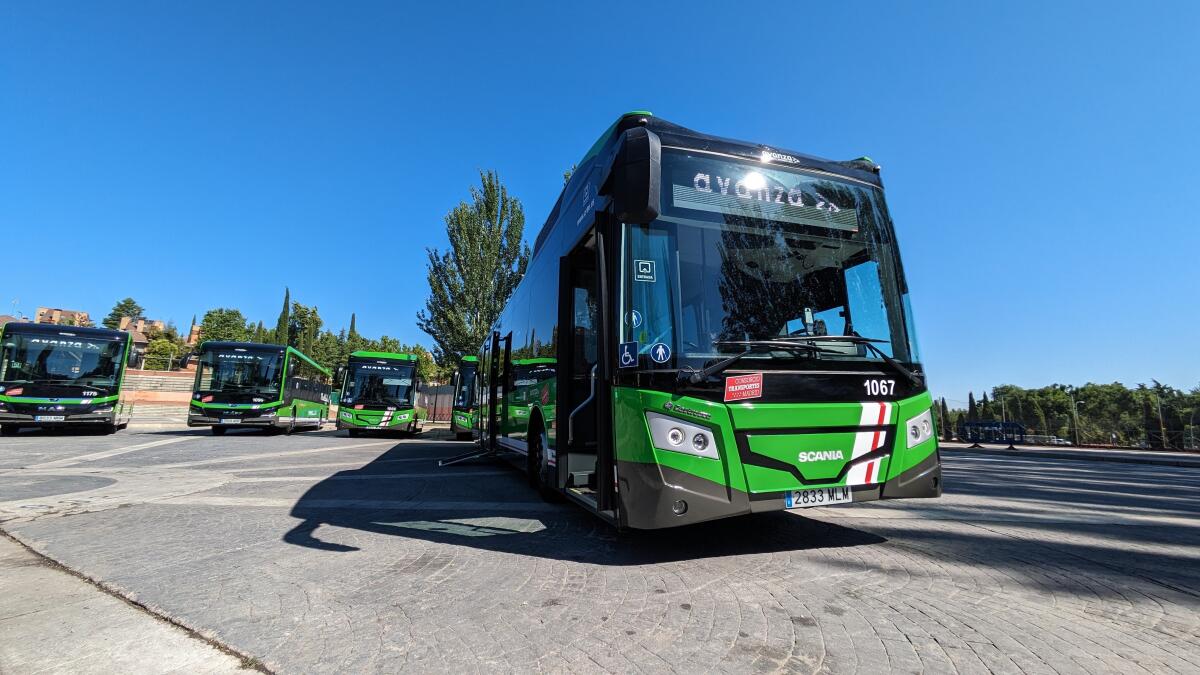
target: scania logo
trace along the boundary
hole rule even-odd
[[[825,451],[803,451],[798,454],[798,462],[802,463],[806,462],[836,460],[844,460],[844,452],[840,450],[829,450]]]

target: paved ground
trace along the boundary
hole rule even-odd
[[[0,672],[108,673],[121,672],[233,673],[243,670],[241,660],[184,631],[137,608],[52,565],[5,537],[0,539]]]
[[[562,670],[584,671],[1011,672],[1200,672],[1200,469],[947,452],[944,499],[772,514],[650,534],[621,536],[572,507],[542,504],[511,468],[483,464],[437,469],[435,459],[462,451],[463,443],[340,437],[324,432],[276,438],[234,433],[222,438],[176,431],[81,437],[28,435],[0,440],[0,518],[3,528],[43,553],[276,670],[284,672]]]

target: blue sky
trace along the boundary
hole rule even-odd
[[[834,158],[869,155],[882,164],[914,299],[922,350],[934,391],[957,401],[994,384],[1158,380],[1185,388],[1200,383],[1198,184],[1200,4],[1163,2],[1141,12],[1128,3],[631,3],[603,2],[584,10],[571,3],[207,3],[5,3],[0,10],[0,312],[50,305],[105,314],[116,300],[131,294],[154,316],[182,323],[212,307],[229,306],[272,323],[285,285],[336,329],[356,310],[361,332],[429,343],[413,320],[425,297],[424,248],[445,246],[442,215],[466,195],[480,168],[494,168],[526,206],[530,242],[557,196],[562,174],[621,111],[641,108],[699,130]]]

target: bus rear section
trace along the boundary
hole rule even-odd
[[[364,431],[418,433],[422,430],[426,411],[416,405],[416,395],[420,386],[417,368],[419,358],[415,354],[357,351],[351,354],[340,375],[341,391],[336,425],[339,430],[345,429],[352,438]]]
[[[10,322],[0,332],[0,433],[11,436],[23,428],[91,428],[111,433],[128,425],[134,408],[122,389],[130,345],[130,334],[106,329]]]
[[[232,428],[254,428],[271,432],[319,429],[327,417],[331,399],[330,372],[296,349],[280,345],[230,342],[204,342],[200,348],[196,376],[187,422],[189,427],[210,427],[215,435],[220,435]]]
[[[454,395],[451,422],[451,428],[457,440],[471,440],[474,436],[477,423],[476,408],[476,380],[479,363],[477,356],[464,356],[460,361],[458,369],[454,377]]]

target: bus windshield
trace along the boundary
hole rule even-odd
[[[23,334],[10,331],[5,337],[0,358],[0,381],[11,383],[73,385],[97,388],[112,388],[117,385],[124,345],[121,341],[45,335]]]
[[[284,355],[281,349],[257,349],[241,347],[204,348],[199,360],[196,391],[210,393],[233,392],[247,392],[273,394],[280,391],[281,378]]]
[[[647,225],[626,225],[623,229],[620,342],[637,342],[643,368],[697,367],[746,349],[746,342],[823,336],[819,351],[762,349],[744,359],[747,363],[777,361],[785,368],[819,368],[831,361],[879,361],[879,357],[861,344],[828,340],[828,336],[859,336],[876,340],[881,351],[903,363],[919,363],[899,256],[881,190],[872,185],[825,174],[688,152],[663,150],[663,206],[659,219]]]
[[[477,368],[474,363],[465,363],[461,366],[460,373],[460,377],[458,383],[453,406],[456,408],[464,409],[471,408],[473,401],[473,390]]]
[[[361,363],[351,363],[345,388],[341,400],[344,404],[397,406],[412,406],[413,382],[415,366],[411,364]]]

